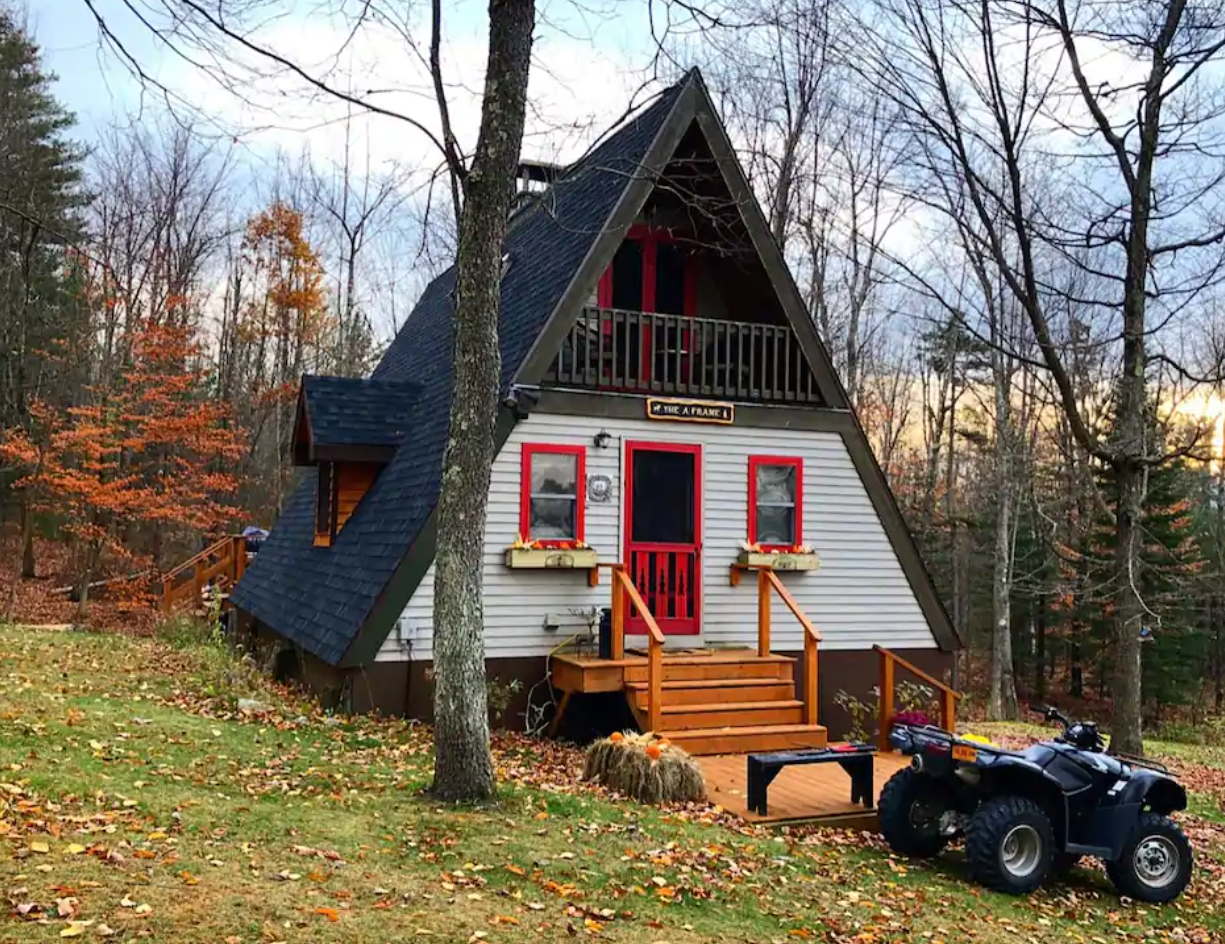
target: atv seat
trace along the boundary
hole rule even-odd
[[[860,803],[869,810],[873,807],[875,797],[874,782],[874,764],[875,746],[864,744],[847,744],[819,749],[750,754],[747,759],[747,796],[749,812],[764,815],[768,813],[767,795],[769,786],[779,772],[787,766],[829,763],[838,763],[851,779],[851,803]]]

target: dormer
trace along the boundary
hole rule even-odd
[[[391,461],[408,428],[419,387],[409,382],[307,375],[302,380],[293,439],[295,466],[317,466],[314,524],[314,546],[330,547],[387,463]]]

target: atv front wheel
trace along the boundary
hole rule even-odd
[[[1125,844],[1119,861],[1107,863],[1107,874],[1120,893],[1136,900],[1151,903],[1164,903],[1172,900],[1182,893],[1190,882],[1193,866],[1192,850],[1188,840],[1177,824],[1167,816],[1147,812],[1141,817],[1139,825],[1132,838]]]
[[[1019,796],[1002,796],[984,802],[971,818],[966,835],[966,853],[971,873],[975,880],[988,887],[1008,894],[1026,894],[1038,888],[1049,875],[1053,867],[1057,850],[1049,817],[1036,803]]]
[[[943,814],[954,806],[948,790],[939,780],[910,768],[905,768],[894,774],[884,786],[878,803],[878,818],[881,832],[893,851],[912,858],[932,858],[942,851],[948,840],[942,833],[940,822]]]

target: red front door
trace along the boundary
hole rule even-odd
[[[670,634],[698,634],[699,628],[701,517],[701,446],[646,442],[626,442],[624,489],[625,503],[625,558],[630,576],[663,632]],[[629,633],[645,633],[645,625],[640,616],[631,612],[625,629]]]

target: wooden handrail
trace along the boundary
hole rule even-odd
[[[804,644],[803,665],[803,696],[805,724],[814,725],[818,723],[818,645],[823,638],[772,569],[758,568],[758,654],[763,657],[770,655],[770,591],[775,591],[800,624],[803,631]]]
[[[237,536],[226,536],[207,547],[168,572],[163,576],[163,580],[170,580],[183,574],[194,567],[197,563],[210,557],[217,552],[231,546]]]
[[[161,610],[168,612],[181,600],[190,599],[198,602],[204,588],[210,580],[221,577],[231,584],[241,579],[245,570],[246,558],[245,539],[241,536],[228,536],[211,545],[167,573],[162,579]],[[179,583],[178,578],[190,573],[190,579]]]
[[[663,671],[662,656],[665,638],[656,621],[623,565],[619,564],[612,567],[612,656],[615,660],[624,658],[624,632],[626,613],[626,598],[645,621],[648,633],[648,730],[658,732],[661,724]]]
[[[894,714],[895,667],[899,666],[939,691],[941,708],[941,728],[952,733],[956,726],[956,702],[963,696],[951,687],[890,650],[875,644],[873,648],[880,657],[880,683],[878,748],[884,753],[892,750],[888,740],[889,723]]]

